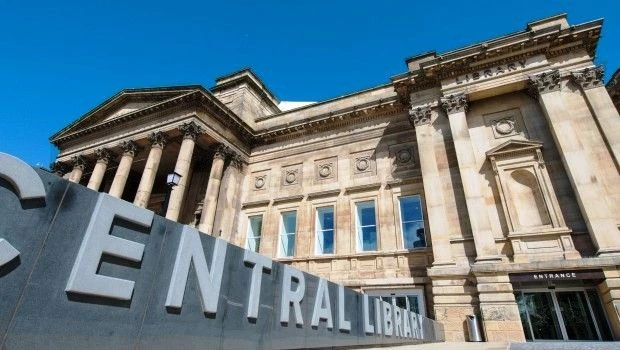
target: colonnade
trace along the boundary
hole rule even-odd
[[[172,187],[169,196],[165,217],[171,220],[178,221],[186,196],[190,171],[196,140],[204,131],[200,126],[193,122],[181,124],[178,129],[183,136],[179,152],[175,163],[174,172],[181,176],[178,185]],[[240,169],[242,165],[241,157],[228,147],[218,143],[215,149],[199,225],[199,229],[203,232],[211,234],[213,229],[222,178],[227,160],[235,167]],[[145,208],[149,203],[164,149],[170,140],[163,131],[152,132],[148,137],[150,148],[133,203],[139,207]],[[109,191],[109,195],[119,198],[123,195],[129,174],[136,155],[141,149],[135,141],[127,140],[120,143],[122,154]],[[99,191],[108,166],[114,157],[114,153],[105,147],[95,150],[95,165],[88,181],[87,187],[95,191]],[[70,182],[79,183],[89,162],[82,154],[71,158],[72,169],[66,174],[62,174],[67,170],[65,164],[55,163],[53,169],[59,175],[64,175]],[[233,184],[226,184],[225,191],[233,191],[238,187]],[[225,193],[225,198],[234,198],[234,193]]]

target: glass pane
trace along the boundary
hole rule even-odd
[[[284,232],[291,234],[296,232],[296,212],[292,211],[293,212],[288,212],[282,213],[282,217],[284,229]]]
[[[262,221],[262,216],[253,216],[249,218],[250,220],[250,230],[248,236],[251,237],[260,237],[261,235]]]
[[[586,293],[594,314],[593,316],[596,321],[603,340],[609,341],[613,340],[610,328],[604,311],[599,297],[596,290],[588,290]]]
[[[361,228],[362,234],[362,249],[365,251],[372,251],[377,249],[376,234],[376,229],[373,225],[368,227],[363,227]]]
[[[419,314],[420,312],[418,302],[418,297],[415,295],[409,295],[407,297],[409,301],[409,311],[411,311]]]
[[[519,311],[522,326],[524,330],[525,338],[528,342],[532,340],[531,329],[529,328],[528,317],[526,310],[527,307],[525,303],[526,297],[525,299],[522,292],[515,292],[515,296]]]
[[[321,230],[330,230],[334,228],[333,217],[334,216],[333,209],[332,207],[329,207],[325,208],[318,208],[317,212],[319,219],[319,226]]]
[[[280,248],[281,246],[281,252],[280,250],[281,255],[286,257],[293,256],[294,252],[295,239],[295,235],[293,234],[281,234],[280,237],[281,243]]]
[[[419,196],[411,196],[409,197],[401,197],[400,200],[401,213],[402,221],[405,222],[418,220],[422,220],[422,214],[421,201]]]
[[[260,239],[261,238],[249,238],[248,241],[248,249],[252,251],[257,252],[259,251]]]
[[[333,254],[333,238],[334,232],[335,231],[332,230],[328,231],[324,231],[322,237],[323,235],[323,243],[322,247],[323,247],[322,253],[325,254]]]
[[[362,203],[358,204],[358,214],[360,222],[362,226],[373,225],[375,225],[375,216],[374,203],[372,202],[365,202],[367,203]]]
[[[396,306],[401,308],[403,309],[407,309],[407,301],[405,296],[397,296],[399,297],[395,297],[395,302]]]
[[[557,299],[569,340],[598,340],[598,336],[595,329],[594,324],[585,299],[585,294],[582,292],[556,292]]]
[[[406,249],[409,249],[421,247],[426,247],[424,232],[423,222],[416,221],[418,222],[411,222],[403,224],[404,245]]]
[[[562,340],[562,336],[559,327],[559,323],[557,319],[556,313],[550,293],[523,293],[523,298],[522,303],[527,309],[529,316],[534,338],[536,340]]]

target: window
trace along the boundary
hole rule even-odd
[[[327,207],[321,207],[316,209],[316,238],[315,251],[317,255],[326,254],[334,254],[334,206],[329,206]]]
[[[414,312],[423,316],[426,316],[425,304],[424,299],[424,294],[422,289],[405,289],[401,290],[375,291],[369,291],[365,294],[378,297],[382,300],[406,310]]]
[[[248,229],[247,232],[246,249],[250,250],[254,252],[259,252],[260,241],[262,230],[262,215],[257,215],[255,216],[250,216],[249,219]]]
[[[280,233],[279,256],[284,257],[290,257],[294,255],[295,245],[296,221],[296,211],[289,211],[281,213]]]
[[[403,236],[404,249],[411,249],[423,247],[426,247],[423,216],[422,215],[422,208],[420,196],[399,197],[400,206],[401,224]]]
[[[377,236],[376,225],[375,206],[374,201],[369,201],[365,202],[360,202],[356,203],[356,220],[358,244],[358,251],[373,251],[377,250]]]

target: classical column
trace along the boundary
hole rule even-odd
[[[575,119],[571,110],[568,106],[570,103],[564,100],[561,90],[561,76],[559,70],[552,70],[530,77],[532,86],[538,93],[540,104],[547,119],[551,132],[559,151],[560,155],[592,239],[598,250],[599,255],[620,253],[620,238],[614,214],[607,204],[603,190],[592,166],[593,162],[588,158],[588,151],[580,141],[583,126]]]
[[[63,177],[68,172],[68,168],[67,164],[61,162],[55,161],[54,162],[50,164],[50,170],[55,174],[60,177]]]
[[[171,189],[166,215],[166,218],[175,221],[178,219],[185,194],[188,176],[195,144],[195,141],[199,135],[203,133],[203,129],[194,122],[190,122],[180,125],[179,129],[183,135],[183,139],[177,159],[174,171],[181,176],[179,184]]]
[[[110,189],[109,194],[114,197],[121,198],[124,191],[125,185],[130,172],[134,157],[138,149],[138,148],[135,142],[130,140],[121,142],[120,146],[123,150],[123,154],[120,161],[114,178]]]
[[[234,243],[233,230],[235,218],[238,216],[237,207],[239,195],[238,194],[239,185],[242,181],[243,161],[241,157],[237,154],[233,154],[230,161],[230,165],[226,170],[227,175],[224,176],[223,193],[222,205],[219,206],[222,209],[219,222],[219,228],[222,232],[221,238]]]
[[[207,186],[203,202],[203,209],[199,226],[199,231],[209,234],[213,234],[212,230],[217,206],[217,201],[224,167],[225,159],[230,150],[227,146],[219,145],[216,149],[214,154]]]
[[[464,94],[441,97],[441,103],[448,116],[452,136],[456,153],[462,185],[476,250],[476,261],[480,262],[501,260],[495,242],[489,217],[487,212],[486,203],[480,182],[480,175],[476,165],[476,161],[467,123],[466,116],[468,101]]]
[[[104,148],[100,148],[95,151],[95,155],[97,160],[90,178],[87,187],[95,191],[98,191],[102,182],[106,170],[109,162],[112,156],[112,154],[109,150]]]
[[[79,183],[81,179],[84,170],[85,170],[86,166],[86,162],[85,158],[80,155],[71,158],[71,162],[73,166],[73,168],[71,172],[68,180],[72,182]]]
[[[134,201],[134,205],[144,208],[148,205],[159,166],[163,150],[167,141],[165,134],[159,130],[158,132],[154,132],[149,135],[148,139],[151,144],[151,148],[146,162]]]
[[[434,259],[433,266],[454,264],[451,248],[447,218],[440,174],[438,168],[435,152],[434,131],[432,124],[433,117],[436,117],[437,111],[428,106],[416,107],[409,110],[410,120],[415,129],[417,143],[423,182],[430,234]]]
[[[611,99],[603,83],[604,69],[600,66],[584,68],[583,70],[572,72],[572,78],[581,88],[588,104],[591,112],[597,122],[600,131],[607,145],[611,151],[616,167],[620,169],[620,116]]]

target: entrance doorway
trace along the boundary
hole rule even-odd
[[[525,335],[526,341],[547,341],[551,340],[580,341],[612,340],[611,333],[600,301],[596,290],[590,289],[565,289],[557,290],[542,289],[538,290],[525,290],[515,292],[516,298]]]

